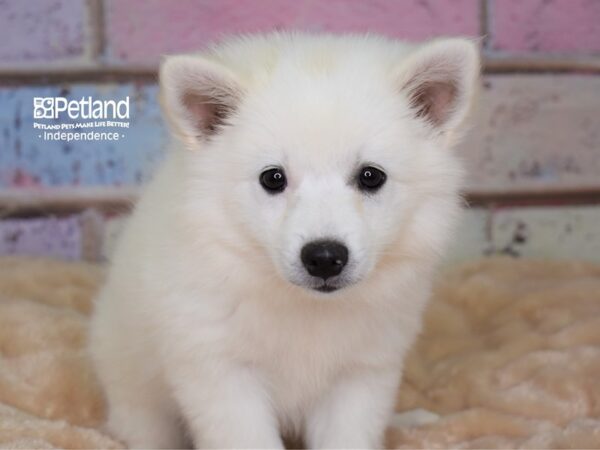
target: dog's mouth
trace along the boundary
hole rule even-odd
[[[298,286],[308,290],[321,293],[328,294],[338,291],[347,286],[348,284],[343,282],[330,280],[325,281],[321,279],[318,281],[314,279],[312,280],[292,281],[292,283]]]
[[[356,281],[347,279],[346,277],[333,277],[326,280],[320,279],[319,282],[313,284],[309,287],[313,290],[318,292],[327,294],[339,291],[343,289],[356,283]]]
[[[308,291],[316,292],[324,294],[330,294],[334,292],[339,291],[353,283],[339,277],[333,277],[330,279],[325,280],[321,278],[301,276],[297,278],[286,278],[289,282]]]
[[[341,287],[331,285],[324,283],[324,284],[315,288],[314,289],[320,292],[325,293],[330,293],[335,291],[339,289]]]
[[[352,273],[345,273],[324,279],[319,277],[311,276],[299,270],[289,277],[285,277],[286,280],[297,286],[316,293],[325,294],[329,294],[336,293],[356,284],[361,281],[362,277],[352,276]]]

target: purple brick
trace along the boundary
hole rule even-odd
[[[600,52],[600,0],[491,0],[489,9],[490,15],[490,32],[492,49],[514,52],[569,52],[576,51],[594,53]]]
[[[79,216],[71,216],[64,218],[13,219],[0,220],[0,255],[14,254],[32,256],[43,256],[60,258],[70,260],[75,260],[81,258],[82,238]]]
[[[286,29],[321,30],[336,32],[373,32],[404,39],[419,40],[441,35],[460,35],[477,36],[479,32],[479,0],[439,0],[435,1],[413,0],[327,0],[206,0],[154,1],[138,0],[124,1],[108,0],[105,6],[108,55],[112,61],[148,64],[155,64],[161,54],[194,50],[200,48],[209,42],[228,34]]]
[[[86,47],[85,23],[86,19],[86,4],[84,0],[42,0],[12,1],[0,0],[0,64],[6,66],[15,64],[40,63],[56,60],[71,60],[83,57]]]

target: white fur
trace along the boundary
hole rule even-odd
[[[451,151],[470,102],[478,74],[477,46],[466,40],[452,39],[416,46],[372,36],[275,34],[231,40],[201,55],[168,57],[161,68],[162,103],[177,140],[161,169],[145,191],[117,247],[108,280],[99,297],[92,325],[91,350],[109,405],[108,429],[133,447],[155,448],[184,446],[183,423],[197,447],[228,447],[281,448],[281,435],[301,436],[309,447],[367,448],[381,446],[384,429],[392,412],[404,356],[418,333],[435,263],[449,236],[459,209],[460,165]],[[329,294],[315,292],[299,260],[299,250],[305,242],[330,236],[347,244],[351,258],[344,274],[345,288]],[[356,189],[355,173],[364,164],[377,165],[389,176],[381,190],[369,196]],[[284,166],[289,182],[282,194],[268,195],[257,182],[262,169],[272,166]],[[417,115],[411,100],[423,85],[436,115],[435,123]],[[224,123],[210,131],[214,102],[228,108]]]

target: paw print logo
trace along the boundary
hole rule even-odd
[[[34,119],[49,119],[54,118],[54,98],[48,97],[34,97],[33,102],[34,109],[33,113]]]

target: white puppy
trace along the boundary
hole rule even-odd
[[[109,404],[108,429],[131,446],[150,448],[183,446],[186,428],[196,447],[227,447],[282,448],[282,437],[302,438],[307,447],[381,447],[385,428],[392,412],[404,357],[419,330],[435,264],[447,241],[459,210],[460,165],[452,152],[477,83],[479,68],[477,45],[464,39],[444,39],[417,46],[373,36],[343,35],[270,34],[234,39],[201,54],[167,57],[160,70],[162,105],[177,142],[139,202],[117,246],[108,280],[99,296],[92,326],[91,351]]]

